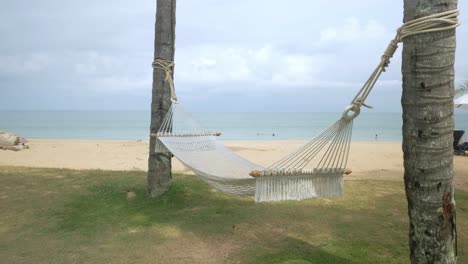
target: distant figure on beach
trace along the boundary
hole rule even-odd
[[[272,135],[274,138],[275,134],[275,133],[273,133]]]
[[[376,133],[374,137],[375,141],[378,141],[378,134]]]

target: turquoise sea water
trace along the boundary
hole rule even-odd
[[[27,138],[68,139],[124,139],[129,140],[148,139],[149,129],[150,113],[143,111],[9,111],[0,112],[0,130],[11,131]],[[336,121],[341,113],[193,113],[194,117],[204,126],[213,130],[222,132],[222,139],[229,140],[302,140],[309,139]],[[362,114],[354,121],[353,140],[358,141],[373,141],[376,133],[379,141],[401,141],[401,113],[372,113],[367,112]],[[468,111],[456,113],[456,127],[468,130]]]

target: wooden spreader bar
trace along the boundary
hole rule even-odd
[[[219,136],[222,134],[219,132],[208,132],[206,133],[152,133],[151,132],[150,137],[154,138],[163,137],[188,137],[207,136]]]

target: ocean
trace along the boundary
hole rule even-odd
[[[121,140],[148,140],[150,113],[145,111],[0,111],[0,129],[16,133],[26,138],[37,139],[98,139]],[[306,140],[313,137],[338,119],[340,113],[201,113],[191,113],[203,126],[212,130],[222,132],[221,140]],[[353,141],[374,141],[377,133],[379,141],[401,141],[401,133],[402,121],[401,113],[384,113],[364,112],[354,122]],[[456,128],[468,130],[468,112],[456,111]]]

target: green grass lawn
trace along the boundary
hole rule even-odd
[[[80,171],[71,170],[0,167],[0,258],[2,263],[408,263],[406,202],[402,183],[379,181],[347,181],[345,198],[313,199],[304,201],[255,204],[252,199],[230,197],[214,190],[194,176],[175,175],[171,190],[160,198],[152,199],[145,197],[146,176],[144,172]],[[468,194],[459,190],[456,194],[459,252],[459,263],[468,262],[467,206]],[[126,190],[134,191],[138,196],[131,200],[127,200]]]

